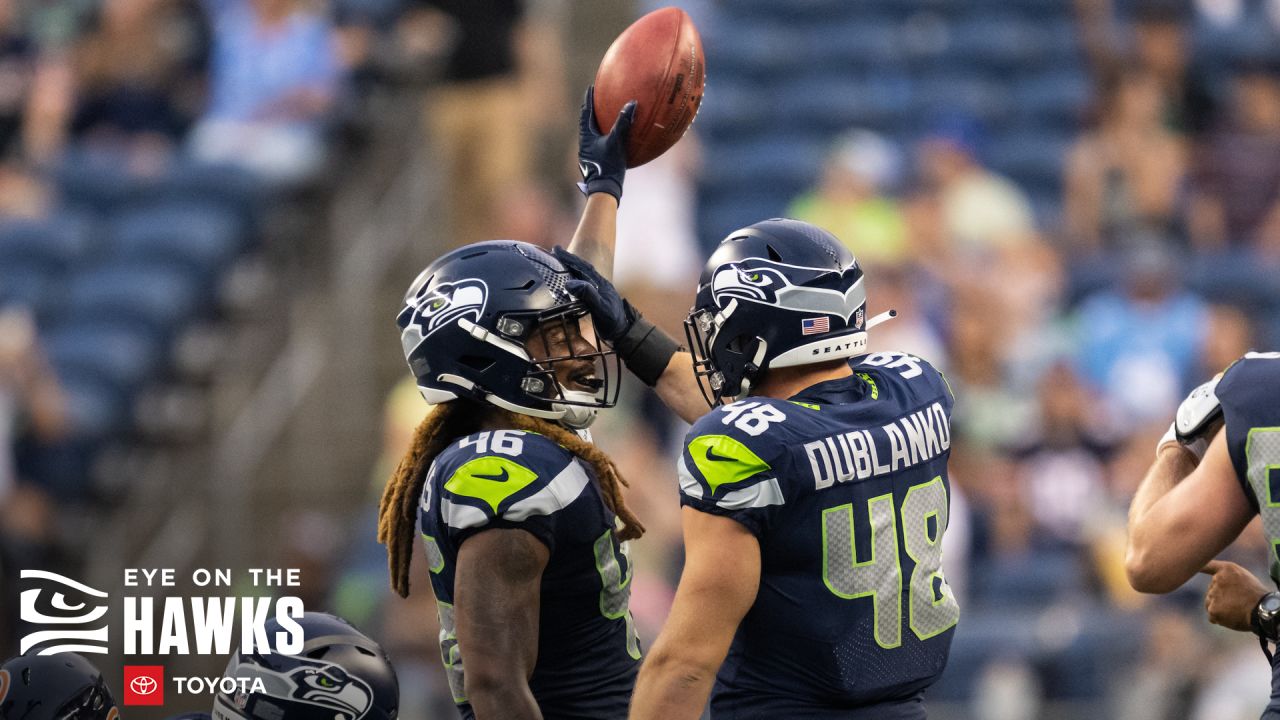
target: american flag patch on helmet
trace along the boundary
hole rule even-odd
[[[820,317],[818,318],[810,318],[802,320],[802,335],[809,335],[829,332],[830,328],[829,317]]]

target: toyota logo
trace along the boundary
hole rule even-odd
[[[141,676],[133,678],[130,682],[130,689],[135,693],[142,695],[150,695],[156,692],[158,688],[158,684],[154,678]]]

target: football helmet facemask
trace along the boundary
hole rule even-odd
[[[397,319],[405,356],[424,398],[432,404],[463,398],[486,402],[513,412],[553,420],[575,429],[588,428],[600,408],[612,407],[617,402],[621,367],[617,355],[603,344],[588,316],[587,308],[565,289],[569,273],[554,256],[529,243],[503,240],[470,244],[444,255],[425,269],[411,285]]]

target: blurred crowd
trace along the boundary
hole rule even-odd
[[[939,717],[998,719],[1077,717],[1225,720],[1256,717],[1269,692],[1268,667],[1253,638],[1209,626],[1195,586],[1167,598],[1142,597],[1129,589],[1122,568],[1128,502],[1182,396],[1243,353],[1280,342],[1274,311],[1280,307],[1280,156],[1280,53],[1239,53],[1222,62],[1210,81],[1191,50],[1190,27],[1219,6],[1137,2],[1117,7],[1081,0],[1074,6],[1076,39],[1091,86],[1055,181],[1061,193],[1045,210],[1016,180],[992,170],[984,156],[991,133],[980,120],[960,112],[941,114],[910,142],[859,126],[834,135],[812,187],[790,201],[785,214],[826,227],[847,242],[867,271],[870,314],[895,307],[900,316],[872,332],[872,347],[916,353],[944,369],[956,394],[952,512],[945,565],[964,609],[949,669],[930,697]],[[696,204],[703,153],[695,131],[664,158],[629,172],[619,226],[618,281],[633,302],[678,337],[703,258],[720,238],[699,236]],[[633,549],[637,570],[631,605],[643,635],[654,637],[668,609],[680,567],[679,524],[670,472],[683,431],[642,387],[632,386],[623,409],[605,415],[594,434],[633,482],[632,503],[650,530]],[[423,407],[405,382],[389,402],[388,458],[394,458]],[[565,241],[575,208],[562,206],[526,238],[549,245]],[[1255,527],[1229,554],[1264,575],[1266,546]],[[416,635],[406,627],[392,636],[422,640],[400,651],[426,667],[434,664],[430,634]],[[379,576],[372,553],[365,573],[349,576],[357,585]],[[714,72],[706,103],[716,103]],[[1241,19],[1214,16],[1211,22],[1226,25]]]
[[[1075,0],[1070,28],[1089,86],[1047,203],[988,161],[994,129],[962,111],[940,114],[908,140],[869,126],[832,132],[810,188],[788,201],[786,214],[823,226],[847,242],[866,270],[870,313],[895,308],[899,317],[872,332],[873,349],[914,352],[944,370],[955,392],[951,514],[944,567],[963,604],[951,665],[931,697],[940,717],[998,720],[1044,717],[1217,720],[1257,717],[1270,687],[1256,640],[1208,626],[1196,588],[1155,600],[1129,591],[1122,565],[1127,504],[1183,394],[1249,349],[1274,349],[1280,336],[1280,56],[1274,43],[1225,42],[1207,59],[1193,49],[1192,28],[1230,39],[1233,27],[1277,38],[1275,3]],[[566,242],[575,223],[571,146],[576,88],[594,70],[568,66],[567,26],[594,21],[594,10],[551,0],[333,0],[118,0],[48,3],[0,0],[0,216],[32,219],[85,210],[67,203],[67,173],[80,180],[107,155],[112,174],[161,179],[192,162],[236,166],[254,185],[284,191],[323,177],[348,100],[369,78],[420,65],[434,68],[425,95],[424,128],[444,199],[440,226],[451,244],[508,236],[549,246]],[[383,641],[400,671],[405,718],[450,717],[451,705],[436,646],[433,599],[421,567],[411,601],[391,600],[371,508],[351,518],[299,516],[285,542],[290,563],[307,568],[309,605],[334,610]],[[695,130],[663,158],[629,172],[619,223],[617,281],[633,303],[678,338],[703,259],[718,240],[700,226],[698,202],[714,162]],[[50,496],[9,449],[75,432],[79,408],[54,378],[59,365],[31,329],[44,312],[10,303],[0,318],[0,574],[53,547]],[[604,415],[594,435],[631,481],[632,505],[649,530],[635,546],[632,608],[644,637],[654,638],[669,607],[681,561],[674,465],[683,429],[642,386],[630,385],[620,409]],[[387,399],[383,455],[372,473],[372,497],[390,473],[426,407],[406,379]],[[1253,529],[1230,556],[1264,574],[1265,545]],[[685,3],[708,35],[711,19],[752,2]],[[715,43],[709,43],[707,106],[717,103]],[[7,275],[0,266],[0,309],[5,307]],[[597,54],[613,34],[596,32]]]

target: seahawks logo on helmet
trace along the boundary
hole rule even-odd
[[[402,331],[402,341],[406,355],[434,332],[463,318],[468,317],[477,322],[484,313],[488,297],[488,288],[484,281],[474,278],[442,283],[418,297],[411,296],[405,300],[413,309],[411,318]]]
[[[335,665],[318,664],[314,667],[302,667],[295,670],[289,675],[296,684],[294,697],[320,706],[349,711],[353,720],[363,717],[372,705],[373,696],[370,688],[362,681],[349,675],[346,671]]]
[[[777,304],[779,291],[790,284],[781,273],[773,269],[756,267],[749,268],[737,263],[731,263],[718,268],[711,281],[711,291],[716,304],[721,307],[725,306],[728,298],[737,298],[771,304]]]
[[[268,690],[267,696],[287,702],[286,706],[299,710],[310,708],[336,711],[331,716],[336,720],[361,720],[373,709],[374,699],[373,692],[368,684],[334,664],[300,658],[293,659],[298,665],[280,673],[249,662],[241,662],[228,676],[256,681],[260,679]],[[245,710],[253,696],[239,693],[231,700],[239,710]]]
[[[761,259],[754,258],[744,261],[722,265],[713,273],[710,283],[710,291],[715,305],[723,310],[732,299],[750,301],[800,312],[836,315],[847,322],[866,301],[861,277],[843,292],[832,289],[799,286],[790,281],[784,271],[785,268],[806,270],[818,273],[826,272],[816,268],[799,268]]]

